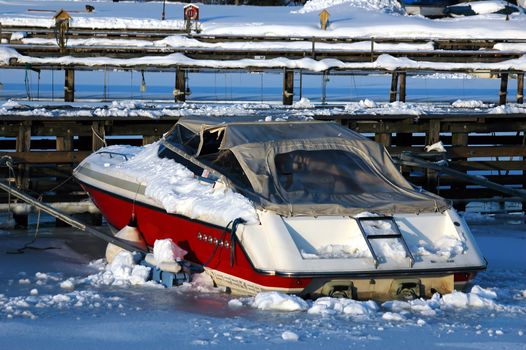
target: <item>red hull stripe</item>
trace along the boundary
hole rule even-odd
[[[186,258],[195,263],[202,264],[210,260],[206,267],[269,288],[304,289],[313,278],[305,277],[290,277],[265,274],[256,271],[238,242],[235,251],[235,259],[234,266],[230,266],[230,249],[223,247],[218,248],[214,255],[214,239],[220,240],[223,235],[224,228],[214,225],[208,224],[179,215],[169,214],[162,209],[139,202],[134,202],[128,198],[122,197],[93,187],[81,182],[82,187],[89,193],[92,200],[110,224],[119,229],[127,225],[134,210],[139,230],[143,235],[146,242],[149,246],[153,246],[155,240],[170,238],[178,245],[189,252]],[[213,242],[198,239],[198,234],[209,237]],[[225,234],[222,240],[230,242],[229,234]]]

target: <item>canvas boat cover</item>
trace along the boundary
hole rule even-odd
[[[181,118],[172,130],[164,136],[163,145],[182,154],[191,161],[227,178],[235,189],[248,197],[261,208],[274,211],[285,216],[355,215],[364,211],[376,212],[391,215],[397,213],[416,213],[447,210],[448,204],[444,199],[428,192],[416,189],[401,175],[383,146],[353,131],[334,122],[313,121],[273,122],[256,121],[252,118],[221,118],[201,117],[197,118]]]

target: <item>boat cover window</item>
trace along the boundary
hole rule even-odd
[[[223,150],[213,154],[202,155],[198,157],[200,161],[223,174],[236,185],[243,189],[248,189],[252,190],[252,187],[247,177],[241,167],[238,160],[230,150]]]
[[[193,132],[182,126],[177,124],[175,127],[175,129],[164,137],[167,142],[176,147],[190,154],[195,154],[199,146],[200,140],[199,135]]]
[[[342,150],[317,150],[313,151],[298,150],[290,152],[278,154],[275,158],[277,177],[280,187],[288,193],[287,197],[294,202],[302,202],[301,198],[311,200],[316,197],[316,202],[322,202],[329,201],[331,197],[341,195],[358,195],[364,193],[380,193],[393,191],[391,184],[385,180],[362,159],[356,155]]]

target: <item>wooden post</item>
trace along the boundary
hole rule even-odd
[[[406,72],[400,72],[399,75],[400,80],[399,93],[399,101],[404,102],[406,101]]]
[[[174,92],[175,103],[176,102],[184,102],[186,99],[186,78],[185,71],[179,67],[177,67],[176,72],[176,86]]]
[[[452,145],[453,147],[458,146],[468,146],[468,133],[452,133]],[[466,189],[466,185],[464,184],[456,184],[451,186],[451,189],[457,192],[464,193]],[[460,211],[465,211],[466,206],[467,202],[460,202],[456,205],[456,209]],[[456,159],[459,160],[464,161],[468,158],[459,158],[461,159]],[[468,196],[464,196],[465,199]]]
[[[398,74],[397,72],[393,72],[392,74],[391,87],[390,93],[390,97],[389,101],[391,102],[395,102],[397,98],[397,94],[398,78]]]
[[[67,102],[74,102],[75,96],[75,73],[74,69],[65,69],[65,75],[64,96],[64,101]]]
[[[69,152],[73,151],[73,137],[69,136],[56,136],[56,152]],[[71,173],[72,169],[72,164],[59,164],[56,168],[61,170],[61,172],[67,173]],[[70,225],[60,219],[56,219],[54,224],[58,227],[67,227]],[[65,194],[66,192],[59,187],[55,191],[57,194],[57,198],[60,194],[59,193]],[[63,181],[64,179],[57,177],[56,181],[57,185]]]
[[[507,94],[508,82],[509,74],[507,73],[501,73],[501,82],[499,96],[499,105],[503,105],[506,104],[507,98]]]
[[[429,145],[436,143],[440,140],[440,121],[435,119],[431,119],[429,123],[429,130],[426,136],[426,144]],[[437,172],[426,168],[426,189],[435,193],[437,192],[438,176]]]
[[[105,146],[105,133],[104,122],[102,121],[96,121],[92,123],[92,151],[95,151]]]
[[[158,140],[159,138],[158,136],[152,135],[143,135],[143,145],[147,145],[152,143]]]
[[[31,147],[31,121],[26,121],[21,123],[20,123],[16,140],[16,152],[29,152]],[[16,181],[17,186],[22,189],[25,190],[29,189],[30,184],[29,179],[29,175],[30,170],[28,164],[21,164],[17,166]],[[28,222],[28,218],[27,214],[14,214],[13,217],[17,225],[21,227],[27,227]]]
[[[293,103],[293,99],[294,93],[293,89],[294,83],[294,71],[292,70],[287,69],[284,71],[283,84],[283,105],[292,105]]]
[[[413,146],[413,134],[411,133],[398,133],[397,131],[396,136],[396,146],[399,147],[409,147]],[[410,176],[410,171],[408,167],[403,165],[399,168],[402,174],[405,178],[409,180]]]
[[[524,72],[520,73],[517,73],[517,103],[522,104],[524,103]]]
[[[387,147],[391,145],[391,141],[392,137],[391,133],[376,133],[375,136],[375,141],[382,144],[385,147]]]

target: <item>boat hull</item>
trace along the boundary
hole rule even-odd
[[[411,297],[430,297],[434,292],[447,293],[454,289],[463,290],[475,276],[476,270],[458,270],[444,271],[424,270],[408,272],[384,271],[374,271],[362,273],[322,273],[318,274],[286,273],[258,270],[251,262],[241,243],[237,241],[233,254],[230,231],[222,227],[176,214],[170,214],[160,208],[109,192],[85,183],[80,184],[89,193],[92,200],[110,224],[118,229],[125,227],[134,212],[138,226],[148,246],[152,247],[155,240],[170,238],[182,248],[188,251],[187,259],[192,262],[204,266],[216,284],[225,287],[234,294],[251,295],[264,291],[276,291],[301,295],[307,297],[314,297],[326,295],[351,297],[358,299],[373,299],[382,300]]]

